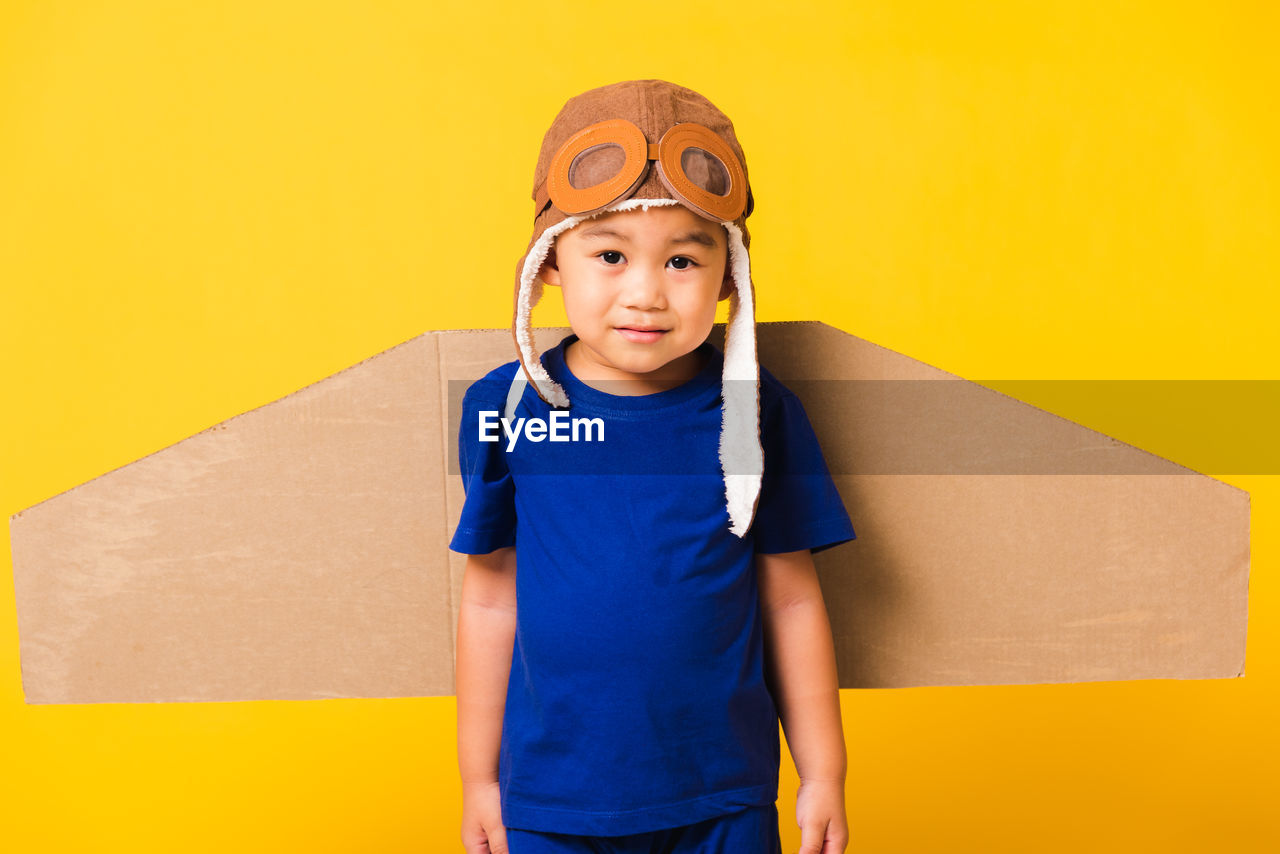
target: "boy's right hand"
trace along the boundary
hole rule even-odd
[[[508,854],[505,828],[501,820],[500,791],[498,781],[464,787],[461,838],[467,854]]]

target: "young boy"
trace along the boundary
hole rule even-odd
[[[517,271],[515,336],[521,357],[475,382],[464,397],[459,458],[467,498],[450,548],[467,555],[458,628],[457,681],[459,762],[464,790],[462,839],[469,852],[778,852],[779,717],[801,777],[796,809],[804,854],[835,854],[848,843],[843,790],[845,763],[832,637],[810,553],[855,537],[799,400],[757,365],[745,219],[753,206],[742,152],[728,118],[697,92],[656,79],[595,88],[566,102],[544,139],[535,177],[536,229]],[[530,315],[543,283],[560,288],[573,333],[540,359],[533,349]],[[723,356],[707,342],[719,300],[731,301]]]

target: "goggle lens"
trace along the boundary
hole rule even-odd
[[[602,143],[589,148],[574,157],[568,168],[567,180],[574,189],[583,190],[605,183],[620,173],[626,161],[625,152],[620,145],[612,143]]]
[[[686,177],[696,186],[705,191],[723,197],[729,194],[731,186],[729,172],[724,163],[716,156],[701,148],[690,146],[682,153],[680,161],[681,169]]]

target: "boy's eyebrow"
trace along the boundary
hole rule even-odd
[[[694,229],[674,237],[667,244],[674,245],[689,243],[699,244],[715,250],[717,245],[713,237],[705,231],[698,229]],[[605,225],[598,225],[580,232],[580,236],[585,239],[605,239],[610,238],[625,242],[629,240],[627,236],[612,229]]]

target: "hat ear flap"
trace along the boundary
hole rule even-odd
[[[732,533],[742,538],[751,527],[758,504],[763,474],[763,453],[759,429],[759,370],[755,333],[754,290],[750,275],[750,264],[740,228],[732,223],[724,223],[729,236],[729,267],[735,287],[730,297],[729,316],[725,332],[724,363],[722,386],[723,412],[720,446],[720,457],[725,486],[726,501]]]
[[[551,378],[542,364],[533,339],[531,317],[533,308],[541,299],[544,285],[537,277],[557,234],[576,223],[575,219],[570,219],[545,230],[531,246],[518,266],[517,281],[512,331],[522,369],[540,397],[551,406],[565,408],[569,407],[569,399],[562,387]]]

